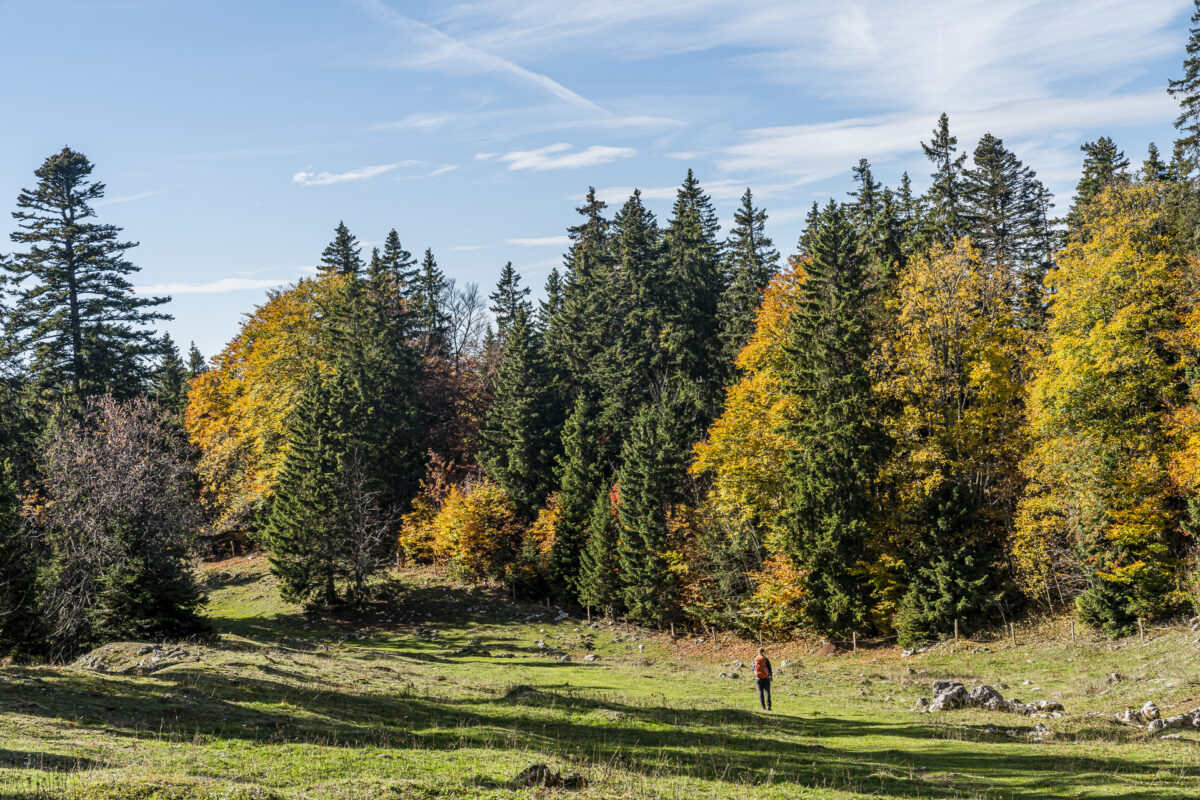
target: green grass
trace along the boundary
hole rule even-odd
[[[529,797],[728,798],[1192,798],[1200,796],[1200,735],[1165,740],[1113,722],[1112,714],[1152,699],[1168,714],[1200,706],[1198,635],[1185,630],[1152,631],[1147,642],[1082,639],[1075,644],[1054,621],[1019,632],[1019,642],[964,642],[905,659],[891,648],[816,659],[799,642],[773,649],[774,660],[799,659],[776,680],[774,714],[759,713],[751,680],[718,678],[733,658],[749,661],[753,648],[732,640],[698,644],[605,624],[594,630],[576,618],[554,623],[554,612],[415,572],[398,576],[392,601],[358,620],[310,620],[279,600],[260,560],[238,560],[207,569],[216,641],[186,647],[196,658],[141,677],[69,666],[6,667],[0,670],[0,798],[525,798]],[[913,702],[939,677],[990,683],[1024,700],[1059,699],[1069,715],[1045,721],[1055,736],[1038,743],[1028,735],[1037,719],[981,712],[914,713]],[[511,780],[522,768],[537,762],[584,773],[590,784],[581,790],[515,788]],[[136,662],[136,645],[108,647],[116,664]],[[540,639],[575,656],[565,665],[534,645]],[[492,654],[456,653],[472,641]],[[601,656],[594,664],[578,660],[587,651]],[[1128,676],[1115,684],[1105,680],[1114,671]]]

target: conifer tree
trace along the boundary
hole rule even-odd
[[[1142,177],[1146,180],[1155,181],[1168,181],[1171,177],[1171,172],[1167,163],[1162,161],[1158,148],[1154,142],[1149,142],[1147,156],[1143,163],[1141,170]]]
[[[408,299],[415,288],[418,276],[417,259],[407,250],[402,245],[395,229],[391,229],[386,236],[381,256],[381,266],[391,277],[395,281],[404,297]]]
[[[1096,141],[1083,144],[1080,149],[1085,153],[1081,178],[1076,189],[1076,196],[1066,217],[1066,221],[1071,231],[1078,231],[1083,220],[1082,209],[1106,188],[1129,177],[1127,171],[1129,160],[1110,137],[1101,137]]]
[[[194,378],[208,371],[208,365],[206,360],[193,341],[190,344],[188,355],[187,369],[190,377]]]
[[[1175,126],[1181,135],[1176,144],[1180,150],[1185,153],[1191,166],[1195,164],[1200,146],[1200,0],[1197,0],[1194,5],[1188,42],[1186,46],[1186,57],[1183,63],[1183,77],[1169,81],[1168,92],[1180,103],[1180,113],[1175,122]]]
[[[519,512],[528,518],[549,493],[553,472],[550,386],[542,358],[540,338],[524,306],[519,305],[515,310],[495,382],[494,399],[481,434],[479,458],[489,477],[505,490]]]
[[[323,252],[318,267],[319,274],[359,275],[362,271],[363,265],[360,253],[361,249],[357,241],[344,223],[340,221],[335,230],[334,238]]]
[[[39,550],[21,524],[18,500],[11,461],[0,462],[0,653],[6,656],[40,651],[44,645],[44,631],[39,617],[37,577]]]
[[[785,525],[792,556],[806,572],[804,605],[807,617],[818,631],[843,634],[856,628],[863,621],[863,591],[850,572],[860,559],[874,509],[872,500],[877,470],[886,446],[874,416],[871,379],[867,366],[873,347],[867,274],[857,239],[843,209],[832,202],[823,210],[809,234],[812,247],[806,289],[794,314],[784,386],[798,401],[797,413],[787,432],[800,446],[788,456]]]
[[[855,201],[848,206],[851,222],[860,233],[870,230],[875,224],[877,215],[880,214],[882,185],[874,179],[868,159],[862,158],[852,170],[853,178],[856,188],[848,193]]]
[[[161,341],[162,355],[154,375],[153,395],[170,419],[181,425],[190,376],[189,371],[169,334],[164,334]]]
[[[560,352],[565,368],[573,378],[573,382],[594,391],[598,389],[594,374],[595,360],[606,344],[606,334],[612,321],[608,312],[608,290],[612,263],[609,238],[610,222],[603,216],[607,204],[597,199],[594,187],[590,187],[584,205],[575,209],[585,219],[577,225],[567,228],[571,244],[565,258],[562,310],[550,323],[550,352]]]
[[[496,289],[488,296],[491,303],[490,309],[496,322],[496,337],[502,348],[518,314],[523,312],[528,319],[532,314],[532,304],[526,299],[530,292],[529,287],[521,287],[521,277],[510,261],[503,266]]]
[[[576,598],[580,596],[581,585],[580,572],[582,553],[587,543],[590,521],[597,495],[603,495],[604,469],[600,461],[600,449],[596,438],[594,405],[581,392],[575,400],[573,409],[565,424],[562,436],[562,453],[559,459],[559,516],[551,559],[552,583],[558,590]]]
[[[0,264],[12,288],[12,306],[3,324],[19,353],[28,357],[32,382],[55,395],[72,394],[77,398],[106,391],[125,396],[139,392],[148,371],[148,361],[158,353],[158,342],[149,326],[170,316],[153,310],[170,299],[166,297],[138,297],[126,276],[139,271],[125,256],[137,244],[119,240],[120,227],[95,222],[92,204],[104,196],[105,184],[88,180],[94,167],[84,155],[65,147],[36,169],[37,187],[20,191],[14,216],[18,229],[10,235],[13,242],[31,246],[27,252],[16,252]]]
[[[669,509],[680,499],[679,482],[686,464],[687,442],[680,434],[686,420],[686,410],[661,401],[640,410],[634,419],[622,453],[618,481],[620,496],[619,514],[620,528],[618,559],[622,588],[623,605],[631,619],[648,624],[664,622],[678,604],[678,581],[667,567],[667,526]]]
[[[963,174],[967,154],[956,155],[958,139],[949,132],[948,114],[942,113],[929,143],[922,142],[922,150],[936,169],[931,175],[933,182],[927,195],[928,211],[925,217],[924,226],[926,237],[949,246],[966,232],[963,210]]]
[[[598,492],[590,512],[587,535],[587,542],[580,559],[580,572],[578,584],[578,594],[580,603],[589,608],[593,608],[614,616],[620,608],[620,590],[617,569],[618,524],[610,493],[602,486]]]
[[[449,316],[445,306],[445,298],[448,291],[448,284],[434,257],[432,250],[427,248],[422,261],[412,296],[414,313],[413,327],[416,338],[426,355],[447,354],[449,349]]]
[[[731,365],[753,332],[755,314],[761,302],[763,291],[779,267],[779,254],[765,230],[767,215],[765,211],[754,206],[751,191],[748,187],[734,216],[734,222],[724,248],[726,280],[727,287],[721,299],[720,316],[723,364]]]
[[[552,321],[561,314],[563,306],[563,285],[561,275],[557,268],[552,268],[547,278],[544,288],[544,298],[539,302],[538,317],[538,326],[545,332],[549,331]]]

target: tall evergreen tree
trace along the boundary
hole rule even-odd
[[[602,613],[615,614],[620,608],[620,589],[617,568],[618,522],[608,489],[602,486],[598,492],[590,512],[586,545],[581,555],[578,588],[579,601],[586,607],[599,609]]]
[[[0,462],[0,653],[6,656],[21,653],[36,652],[42,649],[44,632],[39,616],[37,579],[39,550],[21,524],[18,500],[11,461]]]
[[[727,377],[731,377],[733,361],[749,339],[754,330],[754,318],[761,301],[762,293],[779,266],[779,254],[765,230],[767,215],[765,211],[754,206],[751,190],[747,188],[737,211],[724,250],[727,288],[722,296],[719,310],[722,346],[722,363],[728,367]]]
[[[1180,150],[1186,154],[1190,165],[1196,165],[1200,151],[1200,0],[1195,0],[1185,58],[1183,62],[1183,77],[1169,81],[1168,92],[1180,103],[1180,113],[1175,122],[1175,126],[1180,135],[1177,143]]]
[[[787,432],[800,446],[789,455],[785,523],[790,550],[804,571],[805,611],[813,626],[823,633],[846,633],[863,622],[864,594],[851,572],[863,555],[863,546],[874,511],[873,496],[877,472],[886,444],[874,417],[871,377],[867,366],[873,348],[867,275],[857,239],[843,209],[831,202],[818,217],[816,229],[810,232],[812,255],[804,294],[794,314],[784,389],[798,400],[796,415]]]
[[[1076,189],[1076,196],[1066,217],[1069,228],[1074,232],[1080,228],[1082,217],[1082,208],[1088,204],[1108,186],[1127,179],[1129,160],[1110,137],[1101,137],[1096,141],[1083,144],[1080,149],[1085,153],[1081,178]]]
[[[862,158],[852,170],[854,183],[856,188],[848,193],[855,201],[849,205],[849,212],[852,223],[858,231],[865,232],[873,228],[881,208],[881,199],[882,185],[874,179],[868,159]]]
[[[414,313],[413,327],[416,338],[426,355],[443,354],[447,353],[449,348],[449,316],[445,306],[448,284],[434,257],[432,250],[427,248],[421,263],[412,298]]]
[[[92,204],[104,196],[105,184],[88,180],[94,167],[84,155],[65,147],[36,169],[37,187],[20,191],[14,216],[18,229],[10,235],[13,243],[29,245],[29,251],[13,253],[1,266],[14,290],[5,325],[19,352],[27,357],[34,384],[56,395],[69,393],[77,397],[108,391],[125,396],[140,391],[151,360],[158,353],[158,342],[149,326],[170,316],[153,310],[170,299],[166,297],[138,297],[126,277],[139,270],[125,256],[136,243],[119,240],[119,227],[95,222]]]
[[[597,198],[594,188],[589,188],[584,205],[575,210],[585,219],[577,225],[567,228],[571,244],[565,258],[562,311],[549,321],[549,352],[560,353],[564,366],[573,378],[573,383],[594,390],[598,389],[593,372],[596,358],[605,346],[611,320],[608,311],[608,292],[612,263],[609,235],[610,223],[603,215],[607,205]]]
[[[169,419],[181,425],[191,375],[170,335],[164,334],[161,341],[162,356],[154,374],[153,395]]]
[[[553,474],[553,467],[550,387],[542,358],[540,338],[524,306],[517,306],[509,331],[495,383],[494,401],[489,411],[481,437],[479,458],[489,477],[505,490],[519,511],[528,518],[549,493]]]
[[[193,340],[190,344],[188,355],[187,367],[190,377],[194,378],[208,371],[207,362]]]
[[[922,142],[922,149],[935,168],[931,175],[933,182],[927,194],[928,213],[926,214],[924,227],[927,239],[951,246],[954,240],[964,235],[966,231],[963,210],[963,174],[967,154],[956,155],[958,138],[950,134],[948,114],[942,113],[929,143]]]
[[[381,265],[396,283],[404,297],[408,298],[415,289],[419,273],[417,259],[407,250],[402,245],[396,229],[391,229],[386,237],[381,255]]]
[[[1144,180],[1161,181],[1167,181],[1171,179],[1171,171],[1169,165],[1161,159],[1160,153],[1155,143],[1149,142],[1147,156],[1142,165],[1141,172]]]
[[[323,252],[317,270],[322,274],[359,275],[363,268],[360,246],[345,224],[340,221],[335,230],[334,238]]]
[[[558,590],[578,599],[581,590],[580,571],[582,553],[587,543],[590,521],[597,496],[604,494],[604,466],[600,460],[600,448],[596,438],[594,407],[585,394],[580,393],[564,426],[558,476],[560,511],[551,558],[552,583]]]
[[[530,292],[529,287],[521,287],[521,277],[510,261],[503,266],[496,289],[488,296],[491,303],[490,309],[496,322],[496,333],[499,344],[503,345],[519,313],[524,313],[528,318],[532,313],[532,304],[526,299]]]

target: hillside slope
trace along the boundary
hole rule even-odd
[[[1200,706],[1198,635],[1187,630],[1153,631],[1146,642],[1055,639],[1053,627],[1018,633],[1018,644],[960,642],[905,659],[892,649],[817,658],[798,643],[771,650],[779,670],[773,714],[760,713],[747,671],[731,662],[753,656],[745,642],[674,642],[665,635],[576,619],[416,572],[397,577],[393,602],[356,621],[308,620],[278,598],[261,559],[238,559],[205,567],[217,637],[207,644],[110,644],[68,666],[0,668],[0,798],[492,798],[541,797],[838,798],[861,797],[992,798],[1184,798],[1200,796],[1200,733],[1189,728],[1157,734],[1115,721],[1114,714],[1152,699],[1166,716]],[[1061,701],[1067,714],[1053,719],[974,710],[917,713],[914,704],[939,677],[993,685],[1007,696]],[[536,763],[584,775],[586,788],[524,788],[512,782],[520,771]]]

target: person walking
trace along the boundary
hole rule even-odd
[[[771,663],[765,652],[765,648],[759,647],[758,653],[753,662],[753,671],[756,679],[760,703],[763,710],[771,711],[771,683],[773,675],[773,671]]]

